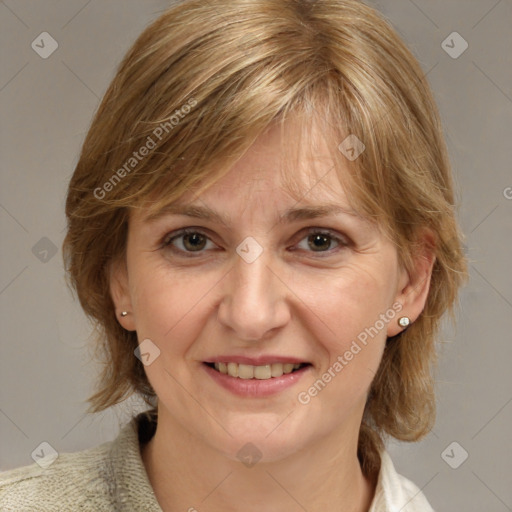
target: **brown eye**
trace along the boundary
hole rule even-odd
[[[206,237],[199,233],[192,233],[188,234],[182,235],[183,239],[183,243],[184,247],[188,250],[195,251],[200,250],[204,248],[206,244]]]
[[[315,253],[319,254],[326,253],[326,256],[333,254],[346,247],[349,246],[349,241],[343,236],[329,230],[324,230],[317,228],[312,228],[300,241],[297,247],[302,250],[311,253]]]
[[[171,233],[165,237],[162,243],[163,247],[171,249],[174,253],[201,253],[207,247],[208,243],[213,244],[207,235],[195,230],[182,230],[182,231]]]
[[[308,236],[308,244],[311,249],[315,251],[318,250],[323,251],[329,249],[332,242],[330,235],[320,234],[312,234]]]

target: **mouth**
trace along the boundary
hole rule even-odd
[[[309,363],[282,363],[278,362],[274,363],[256,366],[247,364],[241,364],[234,362],[205,362],[206,365],[221,374],[227,375],[234,378],[245,380],[267,380],[276,379],[285,375],[291,374],[301,370],[306,367],[312,365]]]

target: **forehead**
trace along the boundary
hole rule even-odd
[[[266,218],[273,223],[284,224],[332,216],[343,216],[347,221],[368,223],[368,219],[361,215],[349,205],[332,168],[328,170],[312,188],[303,188],[299,198],[293,197],[294,194],[271,181],[280,177],[269,168],[260,168],[248,167],[247,173],[254,177],[247,181],[240,187],[238,177],[243,176],[246,171],[234,168],[204,193],[196,195],[186,194],[176,201],[166,205],[152,215],[144,216],[145,220],[151,222],[170,215],[175,215],[211,221],[231,228],[243,218],[262,221]],[[326,185],[330,180],[334,185]],[[231,179],[234,174],[236,178]]]
[[[259,195],[263,199],[269,198],[268,193],[272,191],[272,197],[277,201],[288,199],[304,203],[328,200],[342,204],[347,203],[347,194],[343,183],[347,183],[351,172],[341,159],[333,159],[333,143],[323,136],[320,130],[311,126],[306,135],[302,130],[303,126],[295,121],[289,121],[283,125],[273,124],[257,138],[248,150],[225,174],[209,187],[205,194],[227,201],[237,197],[248,201]],[[195,196],[192,191],[183,195],[180,202],[192,202]]]
[[[261,206],[260,211],[272,210],[281,212],[293,208],[335,205],[345,212],[364,217],[348,188],[353,180],[350,163],[341,155],[332,132],[312,118],[308,122],[291,115],[286,121],[279,120],[271,123],[265,131],[259,134],[245,152],[229,169],[221,164],[213,165],[199,182],[179,195],[167,200],[165,192],[155,190],[155,196],[143,206],[143,217],[150,221],[185,205],[213,206],[217,209],[229,209],[231,204]]]

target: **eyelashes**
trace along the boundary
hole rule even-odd
[[[171,250],[175,255],[191,258],[203,256],[209,250],[219,248],[203,230],[196,228],[184,228],[165,235],[161,243],[161,248]],[[350,245],[350,241],[345,237],[336,233],[329,229],[321,228],[308,228],[296,237],[297,243],[290,250],[294,252],[298,250],[322,257],[329,256],[342,250]]]
[[[214,245],[211,241],[208,235],[197,229],[182,229],[172,233],[165,236],[162,244],[164,248],[171,248],[172,250],[184,253],[191,252],[191,253],[198,252],[205,252],[195,250],[189,251],[182,249],[177,249],[173,244],[174,240],[179,240],[180,238],[189,237],[193,240],[195,240],[192,245],[196,244],[198,239],[201,241],[210,241]],[[204,248],[199,244],[200,249]],[[199,248],[196,245],[195,249]]]

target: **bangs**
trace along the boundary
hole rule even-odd
[[[235,163],[240,159],[257,139],[273,127],[280,129],[282,157],[280,166],[275,168],[275,172],[280,174],[281,188],[298,204],[308,202],[308,196],[314,193],[317,186],[327,187],[327,174],[335,173],[345,193],[346,207],[360,216],[375,223],[382,217],[367,199],[367,193],[361,181],[361,167],[357,158],[351,160],[342,143],[350,136],[365,131],[358,127],[348,126],[350,117],[340,111],[341,98],[325,91],[340,91],[339,83],[325,83],[325,76],[322,81],[312,85],[285,104],[271,121],[262,127],[246,125],[246,140],[239,137],[238,146],[231,146],[224,155],[221,151],[216,159],[210,159],[201,169],[195,168],[191,156],[182,156],[179,165],[165,159],[166,150],[161,150],[163,160],[160,164],[160,170],[151,169],[156,182],[151,188],[130,186],[138,190],[137,195],[131,198],[130,209],[142,209],[145,217],[152,218],[167,210],[178,202],[182,203],[185,195],[190,196],[190,202],[198,198],[230,171]],[[318,169],[317,164],[326,162],[330,165],[328,171]],[[194,147],[197,153],[203,153],[206,149],[198,144]],[[238,125],[243,126],[243,119],[237,119]]]

